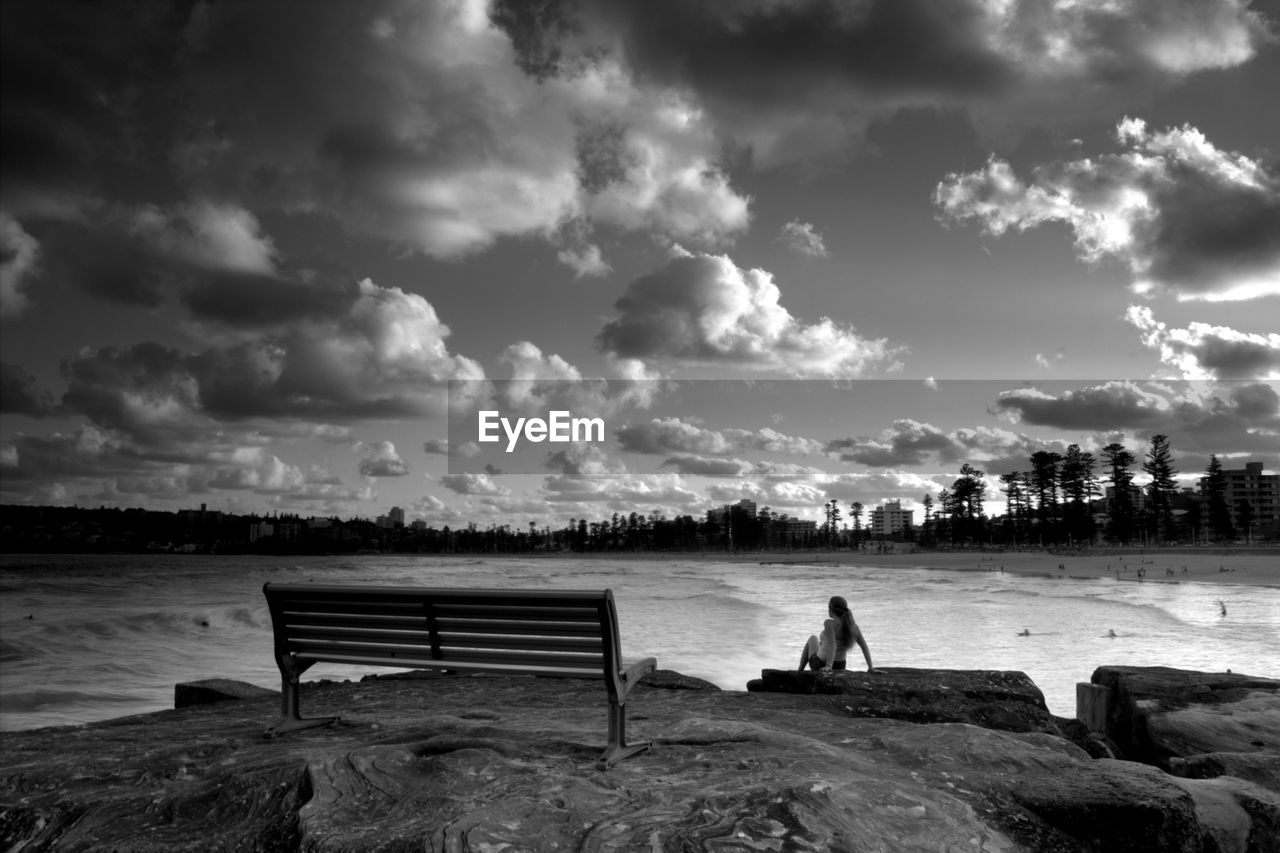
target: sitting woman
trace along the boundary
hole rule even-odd
[[[799,669],[803,671],[807,666],[814,671],[844,671],[847,665],[847,652],[855,642],[859,646],[866,661],[868,672],[875,672],[868,646],[852,616],[844,597],[834,596],[829,600],[828,617],[825,621],[821,637],[810,636],[802,653]]]

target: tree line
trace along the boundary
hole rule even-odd
[[[1251,534],[1252,508],[1245,501],[1235,508],[1242,530],[1237,531],[1228,502],[1226,478],[1217,455],[1211,455],[1199,493],[1187,494],[1180,490],[1168,435],[1152,435],[1142,455],[1141,469],[1150,479],[1144,487],[1134,486],[1138,456],[1118,442],[1102,447],[1098,456],[1072,443],[1064,452],[1038,451],[1029,456],[1027,469],[998,475],[999,489],[1004,496],[1005,514],[989,519],[982,510],[989,488],[985,473],[965,463],[953,485],[923,496],[924,521],[918,538],[923,546],[985,543],[1040,547],[1087,544],[1101,537],[1114,544],[1151,543],[1232,539],[1239,533]]]

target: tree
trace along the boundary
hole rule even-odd
[[[1142,469],[1152,478],[1147,488],[1156,541],[1163,541],[1169,538],[1173,529],[1172,504],[1177,491],[1176,472],[1174,467],[1168,437],[1164,435],[1152,435],[1150,443]]]
[[[983,501],[986,493],[985,473],[966,463],[961,468],[960,475],[952,489],[952,498],[954,505],[953,517],[957,520],[957,534],[961,541],[970,539],[979,544],[982,538]]]
[[[1031,455],[1031,487],[1036,496],[1038,514],[1040,526],[1040,540],[1043,545],[1046,537],[1053,542],[1057,537],[1057,521],[1059,517],[1059,467],[1063,458],[1059,453],[1048,451],[1037,451]]]
[[[1215,455],[1211,455],[1206,471],[1206,475],[1201,485],[1207,504],[1209,526],[1211,533],[1217,540],[1233,540],[1235,533],[1229,506],[1226,500],[1226,478],[1220,462]]]
[[[1254,518],[1254,510],[1250,501],[1246,499],[1240,499],[1237,504],[1237,515],[1241,529],[1244,534],[1246,542],[1252,542],[1252,526]]]
[[[924,520],[922,540],[922,544],[931,544],[933,523],[933,512],[934,502],[931,494],[927,493],[922,497],[922,503],[924,514]]]
[[[1090,504],[1097,493],[1096,458],[1090,453],[1082,451],[1078,444],[1071,444],[1064,455],[1060,472],[1061,489],[1065,503],[1063,515],[1067,533],[1072,541],[1089,541],[1093,538],[1094,524]]]
[[[1131,483],[1134,474],[1129,470],[1136,461],[1135,457],[1119,443],[1111,443],[1102,449],[1103,459],[1107,463],[1112,491],[1112,497],[1108,504],[1108,514],[1107,533],[1112,540],[1123,544],[1128,542],[1132,535],[1134,512]]]

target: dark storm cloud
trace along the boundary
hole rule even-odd
[[[1036,389],[1021,389],[999,393],[994,408],[1014,415],[1023,422],[1103,435],[1126,433],[1141,441],[1156,433],[1170,436],[1176,453],[1274,452],[1280,429],[1280,396],[1273,382],[1200,382],[1151,380],[1146,382],[1116,381],[1051,395]]]
[[[1131,382],[1115,381],[1055,395],[1032,388],[1007,391],[999,393],[995,404],[997,410],[1016,414],[1021,421],[1030,424],[1055,427],[1072,430],[1109,430],[1140,429],[1157,423],[1168,406],[1168,399]]]
[[[144,0],[129,5],[126,15],[114,4],[82,3],[48,3],[37,0],[15,0],[0,6],[0,136],[4,152],[0,167],[7,196],[20,195],[23,207],[38,203],[42,195],[64,191],[98,193],[114,180],[123,183],[164,156],[161,125],[139,122],[149,111],[175,106],[157,91],[155,81],[172,79],[185,17],[180,4]]]
[[[1098,4],[1038,0],[933,2],[929,0],[694,0],[656,4],[639,0],[537,3],[538,14],[517,13],[518,2],[501,2],[493,18],[510,34],[520,57],[541,75],[570,76],[594,56],[615,52],[623,57],[638,81],[694,94],[711,115],[721,137],[751,150],[760,162],[778,162],[843,150],[874,121],[906,106],[964,107],[996,126],[1110,113],[1120,93],[1156,90],[1191,73],[1240,65],[1270,38],[1267,22],[1243,0],[1127,0]]]
[[[685,476],[699,476],[723,478],[730,477],[741,477],[750,472],[753,466],[745,460],[726,458],[711,458],[689,455],[669,457],[662,463],[663,467],[671,468]]]
[[[34,376],[20,366],[0,361],[0,413],[25,415],[33,417],[44,417],[54,414],[57,409],[53,396],[47,391],[39,386]]]

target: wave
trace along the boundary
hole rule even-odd
[[[39,689],[25,692],[6,692],[0,695],[0,713],[28,713],[47,708],[64,708],[74,705],[127,704],[137,702],[140,697],[134,694],[78,691],[72,690]]]

